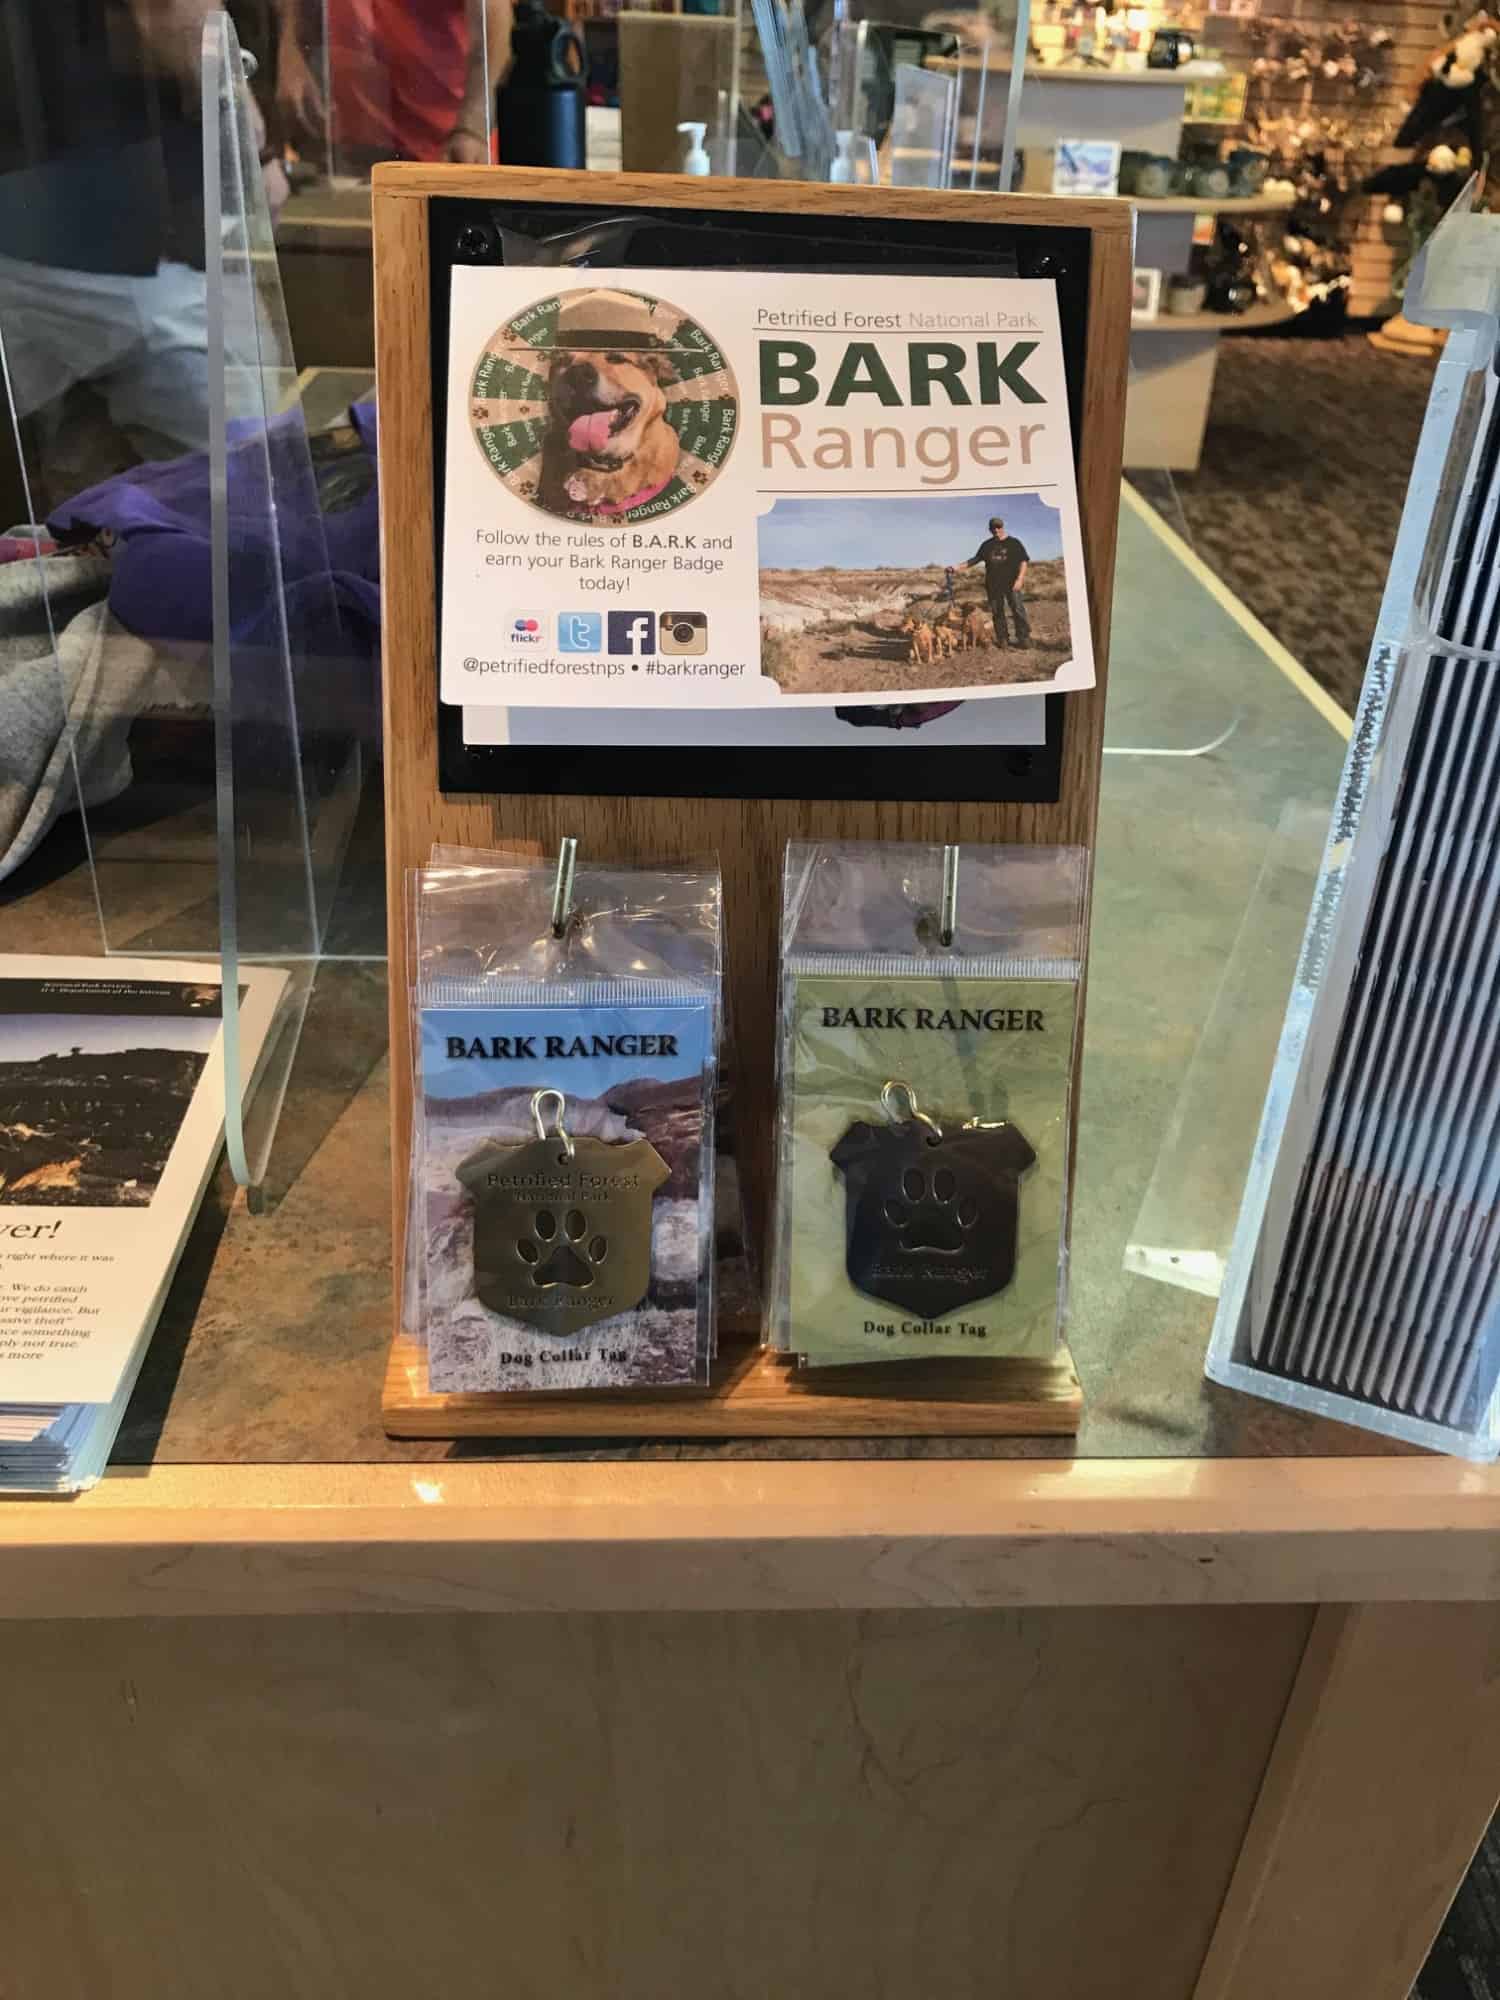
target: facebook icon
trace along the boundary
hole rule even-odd
[[[602,621],[599,613],[589,612],[558,613],[557,626],[559,650],[566,653],[599,653],[602,643]]]
[[[608,616],[608,650],[610,654],[640,657],[655,653],[656,619],[654,613],[642,613],[609,611]]]

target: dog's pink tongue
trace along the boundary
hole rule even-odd
[[[588,413],[575,418],[569,428],[568,438],[571,448],[579,452],[593,452],[601,450],[609,440],[611,433],[611,413],[605,410]]]

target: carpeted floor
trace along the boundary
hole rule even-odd
[[[1500,2000],[1500,1841],[1493,1827],[1474,1861],[1412,1995],[1412,2000]]]
[[[1343,706],[1351,711],[1358,695],[1433,372],[1433,363],[1379,353],[1359,334],[1335,340],[1241,336],[1222,339],[1203,459],[1196,473],[1174,475],[1180,522],[1197,552]]]

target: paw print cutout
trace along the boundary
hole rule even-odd
[[[455,1167],[456,1178],[472,1199],[474,1293],[488,1311],[552,1335],[567,1336],[636,1308],[646,1296],[651,1282],[654,1195],[670,1178],[670,1168],[647,1140],[612,1142],[580,1134],[565,1148],[555,1132],[521,1145],[488,1140]]]
[[[956,1175],[944,1165],[929,1174],[923,1167],[908,1167],[901,1177],[900,1194],[886,1198],[883,1210],[885,1220],[897,1233],[904,1252],[926,1251],[942,1255],[956,1255],[964,1249],[965,1241],[979,1219],[979,1205],[970,1195],[961,1193]]]
[[[589,1234],[588,1218],[577,1208],[566,1211],[561,1218],[551,1209],[540,1208],[534,1212],[529,1233],[516,1240],[516,1254],[529,1269],[531,1284],[540,1291],[562,1286],[583,1290],[594,1283],[598,1267],[607,1259],[609,1244],[603,1233]]]

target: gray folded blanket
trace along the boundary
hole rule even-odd
[[[108,801],[125,789],[131,779],[127,734],[159,665],[152,645],[125,630],[111,616],[105,603],[111,568],[106,556],[86,552],[0,563],[0,880],[21,864],[63,812]]]

